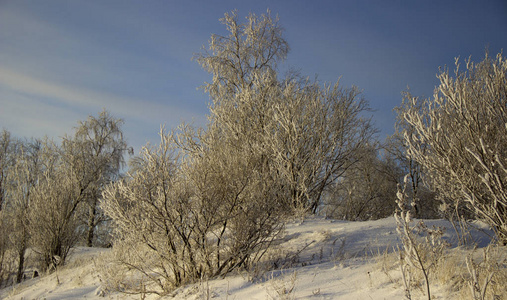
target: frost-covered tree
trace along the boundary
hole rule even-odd
[[[270,129],[265,132],[265,139],[266,143],[273,154],[273,166],[288,188],[292,204],[305,210],[315,213],[320,209],[325,191],[341,177],[343,177],[347,170],[363,159],[363,149],[367,147],[376,131],[368,119],[360,115],[368,110],[368,102],[362,97],[358,87],[343,88],[337,83],[331,86],[321,86],[317,83],[311,83],[307,80],[300,82],[293,79],[289,79],[282,85],[281,94],[273,109],[274,113]]]
[[[8,181],[7,176],[15,161],[16,151],[16,141],[7,130],[3,130],[0,134],[0,287],[7,281],[14,267],[14,261],[11,250],[12,246],[10,242],[9,235],[11,231],[11,226],[12,218],[7,210],[8,188],[7,189]]]
[[[14,274],[14,281],[20,283],[25,269],[25,260],[26,252],[29,246],[30,235],[28,227],[28,216],[31,193],[38,180],[40,173],[40,157],[39,153],[41,141],[35,139],[28,141],[24,141],[11,137],[9,132],[4,130],[0,139],[0,143],[2,151],[1,158],[2,164],[2,208],[0,212],[0,283]]]
[[[408,156],[415,160],[424,168],[426,177],[442,198],[449,200],[456,204],[464,202],[482,219],[496,229],[499,241],[507,244],[507,70],[507,61],[500,53],[494,59],[487,54],[479,64],[467,59],[464,70],[460,70],[460,62],[456,58],[456,69],[453,75],[444,69],[438,76],[440,84],[435,90],[433,98],[424,100],[420,106],[418,98],[407,93],[405,100],[411,103],[401,114],[414,131],[412,135],[405,134]]]
[[[277,177],[286,199],[286,203],[298,210],[317,212],[323,191],[353,163],[352,154],[366,144],[375,131],[368,119],[360,115],[368,109],[368,105],[356,87],[348,89],[336,85],[324,86],[309,81],[296,74],[289,74],[283,81],[278,78],[277,65],[286,58],[289,48],[282,35],[283,30],[276,19],[271,18],[269,13],[260,17],[250,14],[244,24],[239,23],[235,12],[226,15],[222,20],[230,34],[226,36],[213,35],[208,50],[196,56],[198,62],[213,75],[213,80],[204,86],[212,101],[210,108],[210,123],[218,128],[220,138],[238,148],[244,148],[242,158],[256,162],[253,166],[256,171],[268,177]]]
[[[259,181],[272,188],[279,187],[279,182],[273,184],[277,176],[271,162],[273,157],[273,153],[266,139],[266,133],[272,127],[275,103],[280,99],[281,93],[277,76],[277,64],[286,58],[289,48],[282,35],[283,31],[276,18],[271,18],[269,10],[265,15],[257,16],[253,14],[248,15],[245,23],[239,23],[236,12],[226,14],[221,21],[227,28],[228,32],[227,36],[212,35],[209,45],[209,49],[195,56],[200,65],[213,75],[212,81],[204,84],[204,90],[209,93],[211,101],[209,123],[207,128],[206,141],[201,141],[212,147],[207,152],[212,155],[230,152],[230,155],[223,158],[236,162],[243,161],[237,168],[249,168],[250,172],[264,178]],[[266,188],[261,188],[258,195],[249,195],[253,198],[264,197],[263,192]],[[185,134],[186,141],[192,141],[188,130]],[[242,157],[232,157],[233,153]]]
[[[6,195],[5,197],[6,190],[5,185],[8,183],[6,178],[8,173],[8,169],[14,162],[13,158],[16,154],[15,147],[15,140],[11,136],[10,132],[4,129],[0,134],[0,211],[2,210],[6,201]]]
[[[82,231],[83,219],[85,219],[86,244],[91,246],[93,240],[95,227],[105,219],[98,206],[102,190],[107,184],[116,179],[123,162],[123,155],[126,148],[126,144],[123,138],[121,128],[122,121],[114,118],[107,112],[103,110],[97,118],[90,116],[88,120],[80,123],[76,130],[74,136],[65,136],[60,146],[49,140],[44,141],[41,146],[41,172],[33,189],[30,196],[30,204],[28,208],[28,227],[31,234],[31,242],[34,249],[40,256],[42,269],[48,269],[64,262],[70,249],[78,240]]]
[[[40,153],[41,165],[41,174],[38,178],[37,184],[33,189],[30,196],[30,204],[28,210],[28,227],[30,234],[30,242],[35,252],[40,256],[40,266],[42,270],[52,269],[64,262],[70,249],[78,239],[76,211],[83,200],[83,190],[78,181],[72,165],[67,164],[63,159],[60,148],[52,141],[47,139],[42,142]]]
[[[11,273],[12,265],[13,265],[8,252],[9,248],[8,238],[9,232],[9,225],[6,219],[5,212],[0,210],[0,287],[3,287],[4,284],[8,279]]]
[[[42,270],[64,262],[68,252],[78,239],[79,235],[77,226],[82,226],[84,216],[87,227],[86,242],[90,246],[94,236],[94,228],[105,219],[98,208],[98,201],[104,186],[116,179],[123,162],[123,155],[127,148],[121,132],[122,120],[113,118],[108,112],[102,111],[97,118],[91,117],[86,121],[80,122],[73,137],[65,137],[59,146],[52,141],[32,139],[24,142],[13,139],[7,131],[3,130],[0,141],[0,231],[4,232],[0,236],[0,277],[7,276],[14,272],[11,267],[15,261],[17,265],[16,276],[17,283],[22,279],[26,250],[30,247],[40,255]]]
[[[216,34],[212,35],[209,44],[209,48],[202,53],[196,54],[195,58],[204,69],[213,74],[212,82],[205,83],[204,88],[209,94],[213,103],[211,110],[220,103],[226,103],[233,104],[238,103],[237,95],[248,88],[263,89],[259,84],[255,85],[255,80],[271,81],[274,85],[276,81],[276,68],[278,63],[286,58],[289,48],[288,44],[282,36],[283,29],[278,22],[278,18],[272,18],[269,11],[259,17],[254,14],[248,14],[246,23],[239,23],[236,10],[227,14],[219,21],[226,26],[228,33],[227,37]],[[214,117],[219,117],[220,113],[214,113]]]
[[[10,169],[7,178],[8,179],[7,192],[9,202],[6,209],[11,220],[11,231],[9,235],[10,242],[13,250],[17,256],[17,261],[16,282],[21,282],[24,271],[26,251],[30,245],[29,214],[31,207],[31,199],[34,188],[39,184],[39,178],[42,174],[42,141],[34,139],[30,141],[20,142],[14,164]]]
[[[99,202],[103,188],[108,184],[118,178],[120,170],[124,164],[124,155],[127,150],[127,144],[123,136],[122,128],[123,120],[114,118],[109,112],[104,110],[96,117],[90,115],[86,121],[80,121],[78,126],[75,130],[74,136],[65,138],[62,145],[63,157],[67,164],[71,165],[83,191],[84,202],[83,215],[86,231],[85,241],[87,246],[91,247],[94,241],[95,233],[97,226],[106,221],[105,217],[99,207]]]

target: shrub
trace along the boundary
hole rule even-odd
[[[400,113],[415,131],[411,134],[405,134],[408,156],[416,161],[424,168],[427,182],[438,192],[441,199],[452,202],[456,206],[465,202],[472,211],[496,230],[498,238],[503,244],[507,244],[507,75],[507,61],[500,53],[493,59],[487,54],[482,62],[475,64],[469,58],[466,62],[466,69],[462,72],[457,58],[454,77],[446,69],[438,75],[441,84],[435,89],[433,98],[422,102],[408,93],[405,97],[409,105]]]

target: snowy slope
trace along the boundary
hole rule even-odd
[[[400,272],[391,266],[396,266],[396,255],[387,253],[392,252],[399,242],[393,217],[381,220],[361,222],[332,221],[321,218],[311,218],[301,222],[294,222],[287,224],[286,235],[283,241],[266,256],[267,262],[257,270],[248,273],[244,272],[231,274],[225,278],[206,281],[180,288],[171,295],[163,298],[172,299],[403,299],[404,295],[400,280]],[[56,273],[28,280],[16,286],[0,290],[0,299],[140,299],[140,295],[127,295],[116,293],[104,293],[101,287],[101,278],[99,272],[100,256],[110,250],[93,248],[75,248],[72,253],[69,262]],[[424,222],[429,226],[442,226],[447,228],[445,238],[452,245],[456,245],[457,239],[451,224],[443,220],[428,220]],[[486,246],[492,234],[483,227],[471,232],[479,246]],[[444,299],[448,297],[444,288],[437,285],[434,289],[435,299]],[[266,265],[275,266],[276,270],[268,270]],[[160,299],[152,295],[145,299]]]

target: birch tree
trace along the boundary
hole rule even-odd
[[[283,84],[281,95],[274,105],[274,114],[271,124],[272,128],[265,133],[265,140],[273,155],[273,166],[288,186],[292,205],[301,209],[315,213],[320,209],[324,192],[353,166],[364,158],[364,148],[368,147],[376,130],[368,118],[361,115],[369,109],[368,104],[357,87],[343,88],[338,84],[321,86],[317,83],[311,83],[307,80],[300,82],[290,79]]]
[[[67,164],[71,165],[83,190],[84,203],[83,216],[86,229],[85,241],[87,246],[91,247],[94,241],[95,233],[97,226],[106,221],[105,217],[100,210],[99,205],[102,189],[108,184],[118,178],[120,170],[125,165],[124,155],[127,151],[132,152],[128,147],[122,131],[123,120],[114,118],[109,112],[103,110],[97,117],[89,116],[87,120],[79,122],[79,126],[75,130],[74,136],[65,138],[63,142],[63,156]]]
[[[30,203],[28,213],[28,227],[30,234],[30,242],[34,250],[39,256],[41,270],[53,271],[59,265],[64,263],[70,249],[78,239],[77,228],[78,223],[75,213],[83,200],[83,190],[71,165],[66,164],[62,158],[59,146],[46,138],[41,145],[41,171],[37,184],[33,189],[30,196]]]
[[[28,226],[31,194],[34,188],[38,183],[38,178],[40,174],[41,154],[41,141],[36,139],[24,141],[11,137],[7,131],[4,131],[1,138],[3,168],[2,183],[3,204],[0,213],[0,229],[2,233],[0,237],[0,279],[14,275],[14,281],[19,283],[22,279],[25,268],[25,258],[27,250],[30,246],[30,234]]]
[[[368,118],[361,115],[368,110],[368,104],[357,87],[343,88],[338,84],[321,86],[298,75],[290,74],[283,80],[278,79],[277,67],[286,57],[290,47],[282,36],[283,30],[276,18],[271,18],[269,11],[260,17],[250,14],[243,24],[239,23],[236,13],[226,14],[222,20],[229,32],[228,36],[212,35],[208,49],[196,56],[197,60],[213,77],[212,81],[204,85],[204,90],[210,94],[210,123],[219,128],[221,137],[238,147],[245,147],[246,158],[256,162],[255,169],[269,177],[276,176],[285,181],[281,186],[285,191],[285,202],[297,210],[316,212],[319,207],[323,191],[353,163],[352,154],[363,146],[376,133]]]
[[[16,155],[15,146],[15,140],[11,136],[10,132],[4,129],[0,134],[0,212],[4,207],[6,200],[6,187],[7,182],[6,178],[8,173],[8,168],[13,165],[14,159],[12,158]]]
[[[29,215],[31,207],[31,200],[33,191],[39,183],[39,179],[42,174],[42,140],[33,139],[19,144],[19,149],[15,158],[15,163],[9,171],[7,178],[8,180],[8,200],[9,198],[8,212],[11,219],[11,232],[9,235],[11,245],[13,250],[17,256],[17,261],[16,282],[21,282],[25,267],[25,258],[26,252],[30,244]]]
[[[7,281],[13,270],[14,260],[11,254],[12,245],[10,242],[9,235],[11,227],[12,218],[7,210],[8,192],[8,187],[7,189],[8,181],[7,176],[15,161],[16,149],[16,141],[7,130],[3,130],[0,134],[0,287]]]

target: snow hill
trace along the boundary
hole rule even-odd
[[[202,281],[198,283],[180,288],[162,299],[335,299],[404,299],[404,293],[397,261],[397,256],[393,251],[399,244],[400,240],[396,232],[396,225],[393,217],[374,221],[358,222],[336,221],[316,217],[287,224],[285,238],[265,257],[274,270],[266,270],[264,265],[257,270],[234,273],[224,278]],[[109,249],[89,248],[77,248],[72,251],[68,263],[55,273],[26,280],[20,284],[0,290],[0,299],[44,299],[48,300],[73,299],[161,299],[155,295],[130,295],[105,291],[102,285],[103,279],[100,272],[101,264],[101,256],[107,255]],[[466,251],[456,248],[457,237],[451,224],[444,220],[424,220],[428,227],[441,226],[447,229],[444,237],[450,244],[454,251]],[[492,233],[483,225],[476,223],[472,230],[471,235],[479,247],[485,247],[491,239]],[[454,295],[443,285],[437,282],[432,288],[434,299],[459,299],[459,295]],[[415,291],[415,300],[423,297],[422,291]]]

